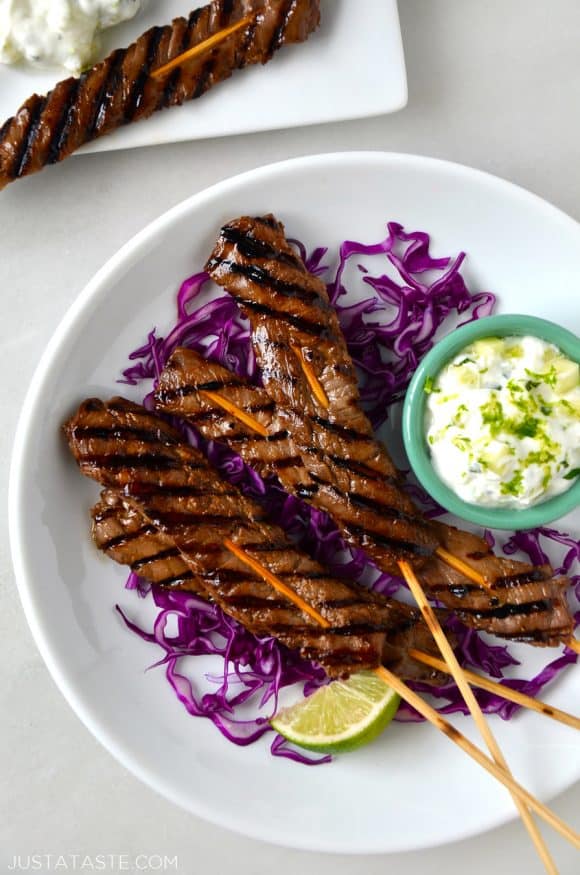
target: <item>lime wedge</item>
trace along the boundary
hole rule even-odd
[[[271,725],[278,733],[291,742],[306,749],[323,753],[337,753],[355,750],[376,738],[392,720],[399,706],[400,698],[390,687],[373,672],[365,671],[356,674],[344,681],[334,681],[291,707],[282,710],[271,720]]]

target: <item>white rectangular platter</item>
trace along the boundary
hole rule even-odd
[[[270,130],[379,115],[400,109],[407,103],[407,86],[403,51],[396,0],[322,0],[322,21],[320,29],[305,45],[284,48],[266,68],[252,68],[238,73],[199,100],[157,115],[147,121],[132,125],[85,147],[85,151],[104,151]],[[15,112],[24,100],[34,92],[44,94],[64,75],[60,72],[0,66],[0,123]],[[191,0],[149,0],[142,12],[134,19],[104,34],[103,57],[116,47],[127,45],[150,26],[163,24],[201,4]]]

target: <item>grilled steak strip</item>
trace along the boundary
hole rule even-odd
[[[302,418],[292,417],[296,427],[290,431],[286,416],[281,423],[277,407],[263,390],[254,387],[224,369],[213,365],[188,349],[176,350],[166,367],[156,393],[156,406],[161,410],[184,416],[199,427],[205,437],[223,439],[241,455],[244,460],[262,473],[275,473],[288,491],[307,498],[317,507],[333,515],[350,542],[358,543],[361,535],[351,536],[351,531],[371,533],[378,552],[392,563],[394,574],[399,572],[392,555],[420,560],[438,546],[439,540],[413,507],[411,501],[394,482],[389,486],[380,481],[380,491],[362,474],[353,474],[331,462],[312,443],[303,443],[295,436],[301,433]],[[203,386],[213,387],[222,397],[256,418],[270,433],[268,438],[262,438],[242,422],[228,415],[203,392]],[[340,433],[334,447],[337,457],[342,458],[340,443],[345,439]]]
[[[95,399],[85,402],[64,428],[69,444],[82,472],[109,488],[119,490],[125,511],[134,511],[143,521],[132,520],[140,539],[149,525],[162,535],[162,551],[177,547],[196,579],[193,585],[198,592],[200,581],[208,597],[257,636],[273,635],[288,647],[298,649],[304,657],[320,662],[330,675],[340,675],[363,668],[372,668],[383,662],[399,668],[407,659],[405,649],[430,637],[415,610],[348,583],[333,579],[323,567],[293,546],[283,531],[265,521],[259,506],[245,498],[213,470],[200,452],[183,443],[175,429],[143,408],[120,398],[104,403]],[[277,592],[229,552],[223,543],[230,538],[326,617],[331,626],[326,630]],[[128,545],[113,531],[113,543],[107,542],[106,549],[118,551]],[[100,525],[107,519],[100,508]],[[146,557],[151,564],[153,556],[147,549]]]
[[[209,601],[213,601],[211,594],[207,592],[202,579],[192,571],[170,539],[156,530],[143,535],[143,528],[152,528],[134,508],[125,506],[121,493],[106,488],[103,492],[99,502],[91,511],[93,521],[92,530],[93,538],[98,547],[117,563],[129,566],[142,578],[164,588],[189,591]],[[400,678],[441,685],[447,683],[447,677],[426,667],[408,656],[409,650],[413,648],[437,655],[437,648],[428,630],[415,612],[406,606],[395,604],[396,615],[408,620],[395,630],[391,621],[385,629],[387,634],[382,653],[383,663],[391,667]],[[273,601],[276,597],[270,588],[270,596]],[[390,601],[379,597],[378,602]],[[249,600],[253,597],[251,590]]]
[[[156,111],[199,97],[218,83],[230,77],[235,70],[251,65],[267,63],[282,45],[304,42],[317,27],[320,19],[319,0],[214,0],[209,5],[193,11],[188,18],[177,18],[168,26],[151,28],[127,49],[118,49],[78,78],[69,78],[61,82],[45,97],[33,94],[0,129],[0,190],[15,179],[38,171],[67,157],[83,145],[131,122],[149,117]],[[249,15],[255,15],[255,21],[232,35],[208,53],[190,61],[159,78],[150,77],[150,73],[226,27],[239,21]]]
[[[457,613],[467,624],[506,636],[552,645],[569,639],[573,626],[565,596],[566,578],[554,578],[550,566],[535,567],[494,556],[485,540],[442,524],[417,524],[415,537],[416,555],[404,555],[409,544],[384,543],[378,527],[385,514],[381,504],[387,494],[389,507],[397,505],[391,494],[398,492],[407,516],[421,516],[401,490],[397,472],[384,446],[374,438],[372,426],[360,407],[356,375],[334,308],[330,305],[324,282],[310,274],[284,235],[284,228],[272,215],[258,218],[243,217],[223,227],[206,269],[238,302],[251,323],[252,337],[267,395],[275,404],[272,430],[289,435],[299,452],[287,460],[297,465],[297,455],[319,489],[311,496],[306,492],[301,496],[313,502],[323,488],[336,491],[330,512],[348,543],[365,549],[380,568],[396,574],[399,557],[411,561],[431,594]],[[435,546],[444,546],[485,576],[493,589],[482,590],[448,567],[433,554]],[[363,525],[344,521],[342,494],[354,496],[360,510],[369,510]],[[306,357],[328,400],[328,409],[314,396],[295,349]],[[420,559],[427,546],[432,552],[425,564]],[[253,397],[253,404],[266,403],[262,395]]]
[[[331,513],[334,519],[343,519],[340,493],[334,493],[336,505],[320,500],[319,481],[311,469],[318,456],[309,452],[304,463],[304,452],[286,432],[282,438],[276,418],[276,407],[263,389],[254,386],[223,367],[205,359],[196,351],[181,348],[174,352],[161,375],[155,397],[157,409],[183,417],[198,428],[206,438],[225,442],[262,475],[275,473],[286,489]],[[474,567],[490,558],[494,562],[501,561],[503,575],[491,592],[465,581],[462,575],[444,566],[446,577],[442,581],[437,565],[432,561],[421,569],[422,581],[428,585],[431,595],[440,599],[467,625],[506,637],[529,640],[541,631],[540,642],[556,640],[560,627],[565,641],[568,625],[568,612],[560,587],[562,580],[545,582],[546,569],[508,559],[496,560],[488,545],[478,537],[438,523],[430,523],[439,541],[455,555],[461,546],[466,550]],[[256,418],[271,434],[264,438],[225,410],[203,391],[210,386],[212,391]],[[296,460],[292,466],[276,466],[279,458]]]

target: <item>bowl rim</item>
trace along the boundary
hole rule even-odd
[[[460,518],[485,527],[506,530],[518,530],[534,528],[553,522],[580,506],[580,478],[564,492],[528,508],[489,508],[466,502],[444,483],[434,469],[424,434],[424,419],[426,399],[425,384],[428,377],[435,379],[444,366],[468,344],[476,340],[494,336],[500,337],[534,335],[559,347],[566,356],[580,363],[580,338],[559,324],[537,317],[525,314],[510,313],[488,316],[462,325],[437,342],[418,365],[405,396],[402,424],[404,446],[412,469],[423,488],[444,508]]]

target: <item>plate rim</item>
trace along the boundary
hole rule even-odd
[[[342,151],[301,156],[263,165],[226,178],[186,198],[151,221],[127,241],[108,259],[83,288],[61,318],[36,366],[22,405],[13,441],[9,477],[8,500],[9,535],[12,562],[20,600],[35,643],[52,679],[73,711],[97,741],[137,778],[169,801],[204,820],[243,836],[269,844],[320,853],[338,853],[329,840],[293,840],[271,830],[267,838],[259,831],[239,826],[230,816],[205,810],[203,804],[177,790],[155,774],[126,748],[79,697],[66,670],[53,655],[49,637],[34,604],[34,584],[27,578],[25,550],[23,544],[24,527],[19,524],[25,504],[22,485],[27,446],[31,436],[30,427],[36,406],[61,345],[78,318],[103,293],[110,276],[152,238],[191,209],[199,208],[233,186],[262,181],[287,171],[309,169],[332,164],[370,162],[383,167],[385,161],[395,164],[410,163],[418,167],[446,171],[501,189],[552,214],[554,220],[575,225],[580,232],[580,223],[560,209],[533,192],[498,176],[467,165],[428,156],[378,150]],[[483,834],[515,819],[518,813],[514,810],[499,814],[482,828],[473,827],[454,838],[436,842],[428,840],[412,845],[391,845],[387,848],[367,847],[341,848],[339,853],[351,856],[396,853],[442,846]],[[542,795],[543,801],[549,801],[575,784],[569,784],[554,793]]]

